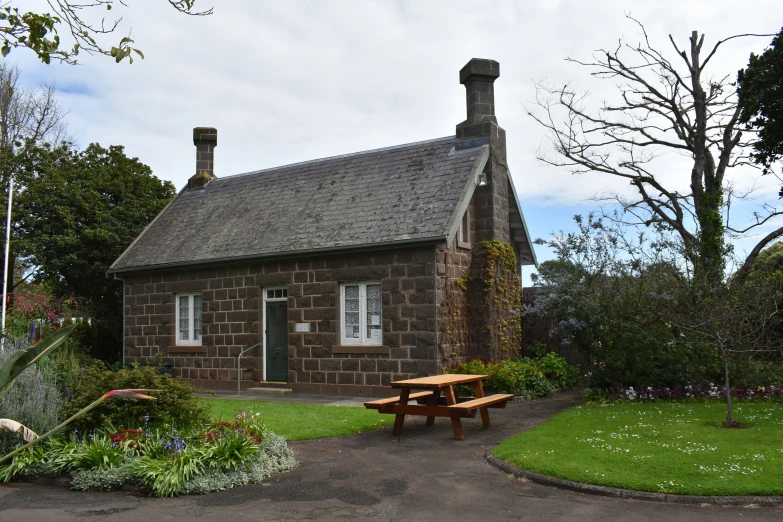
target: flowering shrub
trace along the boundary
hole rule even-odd
[[[539,396],[545,395],[555,388],[575,384],[575,377],[579,374],[578,368],[569,366],[564,359],[552,353],[538,359],[528,359],[484,362],[478,359],[458,365],[447,370],[447,373],[477,375],[489,375],[488,379],[484,381],[484,386],[487,390],[502,393],[513,393],[517,395],[525,395],[529,394]],[[458,389],[460,393],[472,393],[472,388],[465,386]]]
[[[711,383],[706,385],[665,386],[630,387],[626,388],[620,387],[615,388],[608,396],[601,396],[599,390],[591,390],[593,395],[589,398],[594,400],[607,399],[613,401],[644,402],[667,401],[689,401],[726,400],[726,387]],[[765,386],[750,386],[736,385],[731,391],[732,400],[749,401],[783,402],[783,390],[777,381]]]

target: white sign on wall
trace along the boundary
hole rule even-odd
[[[303,332],[305,333],[310,332],[310,323],[295,323],[295,331],[298,332]]]

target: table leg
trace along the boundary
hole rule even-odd
[[[486,407],[480,407],[479,410],[482,420],[482,424],[484,428],[490,428],[491,426],[489,415]],[[482,381],[476,381],[473,385],[475,394],[477,398],[481,398],[485,396],[483,389]]]
[[[438,403],[441,391],[437,389],[433,391],[432,395],[428,401],[428,405],[435,407],[439,404]],[[427,426],[431,426],[434,424],[435,416],[428,416],[425,425]]]
[[[464,440],[464,435],[462,427],[460,418],[456,414],[452,414],[451,419],[452,426],[456,441],[457,440]],[[454,391],[453,386],[449,386],[444,389],[447,405],[452,405],[456,404],[456,399]]]
[[[397,436],[401,435],[403,427],[405,416],[404,414],[397,414],[395,418],[393,429],[393,435]],[[400,399],[399,404],[403,405],[407,405],[410,393],[410,389],[406,388],[402,388],[400,394]]]

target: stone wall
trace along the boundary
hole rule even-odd
[[[263,340],[263,292],[264,287],[283,286],[288,289],[289,383],[295,391],[347,395],[381,396],[390,394],[389,381],[437,374],[437,278],[436,247],[432,246],[226,267],[206,270],[185,270],[126,277],[126,362],[141,362],[159,353],[175,364],[174,373],[204,388],[231,388],[237,384],[236,360],[241,350]],[[352,281],[379,281],[382,286],[383,347],[340,346],[340,283]],[[203,298],[203,338],[201,347],[175,346],[175,295],[182,292],[200,292]],[[263,364],[261,347],[242,357],[242,387],[253,385],[262,378]],[[310,333],[295,333],[295,323],[310,323]]]

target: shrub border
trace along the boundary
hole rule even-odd
[[[518,478],[524,478],[538,484],[599,496],[671,503],[682,504],[740,505],[747,505],[776,506],[783,505],[783,496],[708,496],[668,494],[624,489],[577,482],[532,472],[522,469],[495,456],[494,456],[489,448],[484,454],[486,461],[493,466]]]

